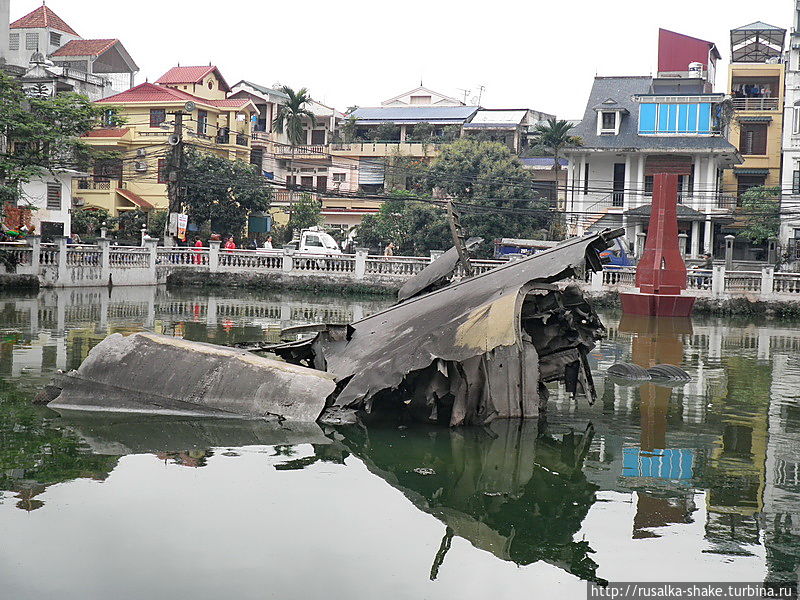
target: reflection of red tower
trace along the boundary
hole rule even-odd
[[[644,252],[638,264],[636,274],[636,284],[640,292],[620,294],[623,312],[630,314],[661,316],[688,316],[691,312],[694,302],[694,297],[680,296],[681,290],[686,289],[686,267],[680,252],[678,244],[677,213],[677,189],[678,175],[658,172],[654,177],[652,205],[647,238]]]

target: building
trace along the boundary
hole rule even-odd
[[[730,222],[735,200],[725,195],[721,183],[722,173],[742,160],[736,149],[726,138],[728,124],[724,114],[725,95],[711,92],[718,53],[713,43],[663,30],[659,34],[659,73],[655,76],[596,77],[583,119],[572,132],[583,139],[583,146],[564,150],[568,158],[566,205],[569,233],[575,235],[605,227],[625,227],[628,244],[637,256],[643,249],[650,212],[653,175],[660,171],[679,175],[679,229],[685,236],[686,254],[695,258],[707,251],[720,252],[724,243],[723,227]],[[679,63],[667,59],[679,56]]]
[[[489,109],[481,108],[462,127],[463,134],[467,137],[474,136],[483,139],[503,143],[515,154],[519,154],[528,144],[530,136],[534,133],[536,125],[544,123],[549,119],[556,119],[554,115],[528,109]]]
[[[381,102],[381,106],[385,106],[389,107],[396,106],[417,106],[421,105],[436,106],[462,106],[466,103],[432,90],[421,85],[409,91],[388,99]]]
[[[96,39],[84,39],[70,26],[44,4],[35,10],[11,23],[9,27],[8,44],[3,54],[7,64],[16,66],[24,70],[21,78],[28,93],[38,96],[52,95],[66,91],[82,93],[94,101],[131,88],[138,67],[120,41],[112,38]]]
[[[729,66],[728,91],[732,98],[734,114],[730,124],[729,139],[738,149],[744,159],[743,163],[724,175],[723,184],[726,191],[738,197],[749,188],[759,186],[781,186],[781,171],[784,98],[784,75],[783,50],[786,30],[761,22],[757,22],[731,30],[731,62]],[[733,257],[740,259],[766,258],[764,249],[753,246],[747,239],[736,239]],[[736,233],[735,223],[730,232]]]
[[[95,129],[86,135],[86,141],[92,148],[120,153],[118,158],[96,161],[92,175],[77,181],[74,193],[76,206],[95,206],[105,208],[115,215],[128,210],[168,208],[166,167],[169,148],[168,139],[174,130],[175,112],[183,113],[183,141],[188,144],[233,160],[249,161],[251,149],[251,124],[258,110],[249,98],[228,98],[230,88],[216,66],[173,67],[154,83],[144,83],[124,92],[101,100],[98,104],[113,107],[124,120],[124,126]]]
[[[783,193],[780,238],[780,242],[792,261],[800,260],[800,0],[796,0],[793,26],[790,35],[790,41],[785,63],[785,93],[783,105],[783,117],[785,125],[783,130],[782,157],[783,166],[781,184]]]

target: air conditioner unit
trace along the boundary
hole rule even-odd
[[[137,148],[136,155],[138,157],[144,157],[148,154],[147,153],[145,148],[139,148],[138,150]]]
[[[140,172],[146,172],[148,168],[147,162],[142,161],[138,161],[134,163],[134,167],[135,171]]]
[[[85,200],[81,197],[73,197],[73,198],[72,202],[73,206],[79,207],[84,206],[85,202]]]

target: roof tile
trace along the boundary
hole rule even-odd
[[[155,83],[164,85],[177,84],[191,84],[200,83],[209,73],[216,72],[217,77],[223,85],[225,90],[229,92],[230,88],[224,79],[216,66],[206,65],[208,66],[181,66],[173,67],[159,78]]]
[[[48,7],[43,5],[10,24],[10,28],[14,29],[21,28],[51,28],[73,35],[78,36],[79,34],[74,30]]]
[[[120,41],[116,39],[82,39],[80,40],[72,40],[52,53],[51,56],[100,56]]]

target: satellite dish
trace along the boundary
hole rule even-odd
[[[184,106],[184,110],[187,112],[192,112],[196,109],[196,105],[195,102],[191,101],[187,101]]]
[[[177,134],[173,133],[168,137],[167,141],[169,145],[174,146],[178,145],[181,141],[181,136]]]

